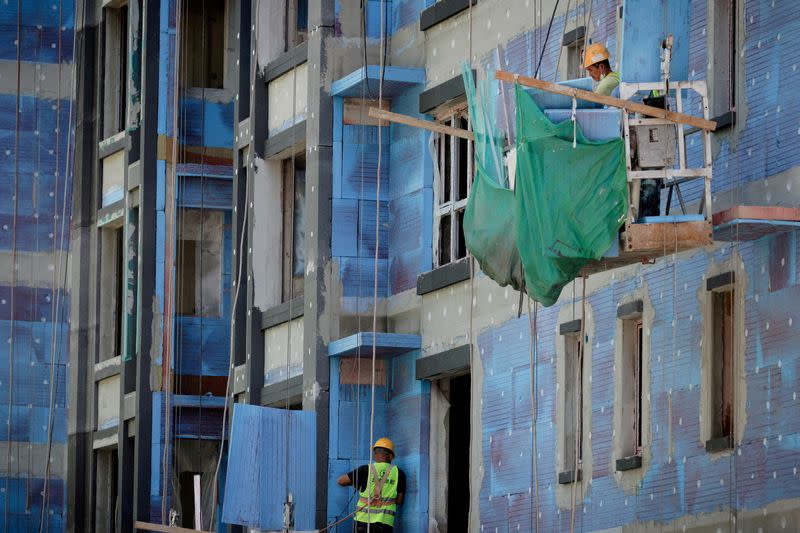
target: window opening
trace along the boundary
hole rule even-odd
[[[177,291],[177,314],[184,316],[221,317],[223,212],[214,210],[189,208],[180,208],[178,215],[177,270],[176,274]]]
[[[445,458],[447,466],[446,483],[446,521],[446,531],[468,531],[468,525],[470,494],[469,482],[470,464],[470,446],[471,424],[470,419],[471,397],[471,374],[467,374],[439,380],[438,385],[449,404],[445,418]]]
[[[95,530],[100,531],[116,531],[116,513],[118,502],[118,456],[116,448],[111,450],[98,450],[96,456],[97,472],[95,486],[97,497],[97,502],[95,508]]]
[[[712,403],[712,438],[730,438],[733,434],[733,408],[734,386],[733,357],[733,304],[735,291],[731,289],[712,292],[712,326],[713,330],[712,349],[712,381],[711,385]]]
[[[104,81],[105,107],[103,121],[103,135],[105,139],[125,130],[128,77],[128,6],[124,5],[117,8],[109,8],[105,10],[105,54]]]
[[[114,355],[121,355],[123,352],[123,319],[125,312],[124,304],[125,288],[125,269],[124,260],[125,256],[124,235],[124,228],[119,228],[115,233],[115,265],[114,296],[115,300],[114,305]]]
[[[463,217],[474,174],[474,164],[473,143],[469,140],[438,133],[434,143],[438,165],[438,182],[434,185],[437,196],[434,229],[437,244],[434,249],[435,266],[441,266],[468,256],[463,233]],[[460,129],[468,129],[469,122],[465,109],[456,112],[439,121],[441,124]]]
[[[737,33],[736,29],[737,21],[736,12],[738,2],[733,2],[729,0],[715,0],[713,20],[714,34],[712,43],[714,51],[713,57],[714,81],[711,90],[712,97],[711,101],[712,115],[719,116],[736,109],[736,90]]]
[[[582,344],[579,333],[569,333],[564,335],[565,349],[565,391],[564,438],[563,448],[564,452],[563,465],[563,471],[573,471],[580,469],[582,461],[582,430],[583,390],[582,348]],[[577,465],[575,464],[576,452],[576,441],[577,443]]]
[[[294,159],[294,167],[291,160],[285,160],[283,168],[283,272],[283,301],[303,296],[305,264],[304,251],[305,229],[305,161],[301,159]]]
[[[183,56],[181,79],[189,87],[220,89],[224,87],[224,62],[226,46],[225,39],[225,0],[185,0],[182,7],[184,11],[186,24],[185,29],[182,33],[182,50],[187,51]]]
[[[308,0],[287,0],[286,35],[286,49],[287,51],[307,41],[308,37]]]
[[[643,361],[643,325],[641,318],[629,318],[622,321],[622,363],[621,376],[623,380],[621,406],[621,439],[622,447],[621,454],[623,458],[641,455],[642,447],[642,437],[643,377],[642,373]]]

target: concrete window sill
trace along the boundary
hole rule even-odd
[[[639,455],[633,455],[635,456],[630,456],[619,459],[616,462],[616,469],[619,473],[619,471],[625,471],[637,469],[641,468],[642,464],[642,457]]]
[[[733,449],[733,440],[731,436],[725,436],[721,437],[717,437],[706,441],[705,446],[706,452],[713,453],[720,452]]]
[[[424,31],[463,11],[469,7],[470,0],[444,0],[440,0],[435,3],[421,12],[420,17],[420,30]],[[471,0],[473,6],[478,0]]]
[[[577,472],[572,470],[563,471],[559,473],[558,478],[558,484],[569,484],[575,482],[579,482],[582,480],[581,469],[578,469]]]

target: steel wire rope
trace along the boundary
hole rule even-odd
[[[584,429],[583,424],[583,371],[585,347],[586,307],[586,276],[582,278],[582,287],[580,335],[576,352],[574,391],[573,413],[574,419],[574,459],[570,492],[571,499],[570,532],[574,533],[576,498],[577,484],[583,482],[578,477],[579,454],[582,461],[582,454],[579,450],[582,446]]]
[[[182,284],[183,280],[178,281],[177,256],[175,245],[181,240],[179,232],[184,224],[180,215],[181,211],[177,206],[179,193],[175,190],[179,180],[177,170],[179,136],[178,132],[179,112],[179,98],[181,67],[182,0],[177,0],[175,11],[175,47],[173,67],[173,141],[171,150],[172,174],[172,184],[166,183],[165,188],[172,186],[173,192],[172,205],[174,212],[173,226],[175,230],[171,236],[173,241],[171,263],[165,264],[164,280],[171,288],[173,294],[164,294],[165,299],[170,298],[175,304],[170,311],[169,322],[163,345],[169,347],[166,354],[162,348],[162,384],[164,399],[164,448],[162,452],[161,475],[161,524],[169,524],[170,518],[167,509],[167,484],[175,485],[174,475],[168,472],[170,449],[175,453],[177,438],[172,429],[172,400],[173,360],[177,362],[176,346],[174,342],[179,304],[176,298],[178,294],[183,295],[183,290],[176,290],[176,283]],[[205,30],[205,20],[204,16],[201,31]],[[165,206],[165,212],[170,208],[169,204]],[[203,11],[205,6],[205,0],[203,0]]]
[[[526,293],[526,298],[528,313],[530,331],[529,344],[529,372],[532,425],[531,429],[532,437],[532,475],[534,483],[535,511],[535,517],[531,516],[531,527],[535,524],[535,532],[540,532],[540,510],[538,470],[538,449],[537,434],[538,412],[538,398],[536,394],[538,377],[538,302],[534,301],[533,315],[531,316],[531,297]],[[534,506],[531,506],[531,515],[534,513]]]
[[[53,278],[53,289],[51,315],[52,324],[51,339],[51,354],[49,383],[47,437],[45,463],[45,473],[42,494],[42,505],[40,511],[39,533],[43,530],[49,507],[49,492],[55,400],[58,393],[58,387],[55,377],[56,354],[60,353],[62,344],[58,342],[62,310],[61,293],[65,290],[69,254],[64,257],[64,243],[66,231],[68,189],[71,164],[70,138],[72,137],[73,104],[70,98],[66,142],[67,153],[64,167],[62,204],[61,213],[54,213],[54,250],[56,238],[60,239]],[[56,149],[54,199],[54,212],[58,202],[58,194],[60,147],[61,123],[60,125],[61,107],[62,50],[63,14],[63,2],[59,0],[59,24],[57,49],[58,73],[56,112],[57,116],[56,137]],[[73,42],[72,59],[72,94],[75,93],[76,52]],[[62,262],[66,262],[63,271],[62,285],[59,290],[58,281],[62,275]],[[62,221],[59,235],[58,231],[58,220]],[[82,10],[82,24],[85,17],[85,10]],[[49,519],[45,528],[49,531]]]
[[[10,500],[9,484],[10,480],[11,448],[11,433],[13,426],[13,400],[15,338],[14,334],[15,318],[15,303],[17,279],[17,225],[19,182],[19,150],[21,90],[21,59],[20,52],[22,44],[21,25],[21,0],[17,0],[17,11],[16,24],[17,28],[16,51],[16,83],[15,116],[14,165],[14,187],[12,225],[12,284],[10,298],[9,347],[8,419],[6,423],[7,438],[6,461],[4,530],[8,532],[8,519]]]
[[[539,57],[535,72],[533,78],[537,77],[540,69],[541,65],[548,43],[551,30],[558,7],[560,0],[556,0],[553,11],[551,15],[546,34],[539,53]]]
[[[184,4],[185,0],[176,0],[176,49],[175,56],[178,62],[175,67],[175,75],[178,81],[173,89],[179,98],[188,96],[188,68],[184,68],[183,64],[188,64],[188,53],[184,46],[177,46],[183,39],[182,33],[188,30],[188,22],[183,15]],[[173,313],[177,316],[182,308],[185,296],[185,284],[182,279],[178,281],[177,272],[186,260],[186,248],[183,236],[187,226],[183,210],[179,207],[176,211],[175,224],[176,228],[175,233],[176,250],[174,257],[176,264],[176,270],[174,288],[176,305]],[[174,125],[173,134],[178,153],[173,162],[176,165],[187,162],[187,151],[186,144],[179,141],[181,131],[186,131],[188,122],[187,113],[180,109],[179,100],[174,103]],[[175,319],[174,347],[173,354],[176,369],[182,368],[184,359],[184,346],[183,337],[184,325]],[[175,412],[175,427],[180,429],[184,414],[183,407],[179,401],[179,405],[171,410]],[[179,192],[186,189],[187,175],[180,175],[176,173],[175,182]],[[183,391],[183,382],[181,374],[175,373],[176,390]],[[179,492],[179,481],[174,477],[174,468],[171,480],[174,495]]]
[[[31,200],[34,211],[35,243],[34,249],[38,251],[40,246],[39,237],[39,219],[37,195],[39,190],[39,179],[41,159],[41,138],[38,134],[41,130],[42,124],[37,102],[35,106],[35,121],[36,125],[34,134],[37,138],[35,164],[31,181],[32,189]],[[28,446],[29,450],[26,477],[26,494],[25,511],[29,514],[31,502],[30,494],[33,464],[32,445],[29,441]],[[28,364],[32,367],[36,365],[33,344],[39,342],[32,330],[29,339]],[[37,43],[34,57],[39,58],[41,53],[43,36],[43,28],[37,27]],[[33,89],[35,99],[38,101],[42,84],[39,76],[35,76]],[[33,311],[29,317],[35,320],[39,313],[39,301],[38,297],[33,300]],[[56,258],[56,240],[57,223],[54,218],[53,225],[53,246],[52,255]],[[31,271],[31,282],[33,286],[38,286],[39,278]],[[35,386],[35,378],[29,376],[27,386],[31,391]],[[54,267],[53,273],[52,287],[55,291],[57,275]],[[56,208],[59,199],[55,196],[53,214],[57,214]],[[28,406],[29,412],[32,412],[33,401],[29,401]],[[54,188],[54,197],[58,189],[57,177]],[[41,63],[37,61],[35,67],[37,71],[41,68]],[[54,295],[49,298],[52,306],[54,299]],[[55,316],[52,312],[50,320]]]
[[[286,173],[284,164],[284,177],[288,174],[289,179],[284,181],[284,210],[286,210],[285,201],[290,198],[292,209],[286,214],[286,218],[289,222],[288,262],[285,268],[284,277],[288,272],[288,312],[287,333],[285,388],[285,406],[284,481],[286,501],[285,505],[289,503],[289,470],[290,460],[289,448],[291,440],[290,405],[290,387],[289,383],[291,360],[292,320],[294,289],[295,263],[297,259],[294,248],[295,244],[295,213],[297,209],[297,176],[295,147],[296,143],[296,133],[295,128],[297,116],[297,100],[296,96],[297,82],[297,68],[293,68],[292,73],[292,101],[291,144],[293,148],[291,152],[289,173]],[[305,265],[303,265],[302,279],[305,280]],[[291,187],[291,195],[287,194],[286,187]],[[305,191],[302,198],[305,202]],[[303,183],[305,187],[305,174]],[[287,527],[291,525],[284,523]]]
[[[239,239],[238,258],[239,262],[236,274],[234,296],[232,301],[231,310],[228,372],[223,410],[219,450],[216,463],[213,480],[211,487],[212,495],[210,526],[212,531],[216,531],[215,518],[218,492],[217,487],[222,459],[225,449],[227,422],[227,416],[232,398],[231,387],[231,382],[233,378],[235,349],[234,341],[235,313],[240,290],[242,275],[245,237],[250,211],[250,181],[248,175],[251,171],[255,174],[255,158],[253,154],[253,143],[251,142],[247,154],[248,160],[245,173],[245,211],[242,217],[242,231]],[[259,0],[254,0],[254,6],[251,6],[251,10],[255,11],[255,20],[252,26],[250,66],[249,89],[256,83],[257,59],[255,52],[258,48],[258,34],[256,30],[259,26]],[[254,99],[251,94],[249,101],[249,116],[254,117]],[[234,172],[238,175],[240,169],[236,168]],[[241,40],[239,46],[242,47]]]
[[[382,123],[379,119],[377,129],[377,139],[378,147],[376,176],[375,239],[373,276],[373,307],[372,330],[371,396],[370,415],[370,446],[374,439],[375,393],[375,369],[377,345],[376,341],[378,296],[378,267],[380,243],[380,201],[381,179],[382,147]],[[383,90],[385,59],[386,36],[385,21],[385,2],[380,2],[380,40],[381,54],[379,74],[378,100],[379,108],[383,106]],[[370,515],[372,506],[372,499],[370,498],[367,504],[367,514]],[[374,469],[373,457],[370,457],[370,472]],[[371,531],[371,519],[367,524],[367,533]]]

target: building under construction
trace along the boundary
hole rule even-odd
[[[336,478],[372,460],[372,443],[390,437],[407,483],[394,530],[407,532],[616,531],[800,531],[800,294],[797,238],[800,227],[800,76],[800,13],[788,0],[9,0],[0,6],[0,387],[7,439],[0,446],[2,531],[352,531],[359,497]],[[600,43],[621,83],[610,96],[598,94],[586,71],[585,50]]]

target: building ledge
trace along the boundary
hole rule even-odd
[[[377,99],[381,77],[381,69],[379,65],[367,65],[333,82],[331,89],[331,96],[360,98],[370,94]],[[383,88],[382,97],[391,98],[404,92],[413,86],[425,83],[426,76],[424,68],[395,67],[387,66],[383,72]]]
[[[469,372],[471,366],[470,355],[470,345],[468,344],[416,359],[415,374],[417,380],[424,379],[430,380],[439,379],[445,377],[454,377]]]
[[[421,348],[421,336],[413,334],[383,333],[362,332],[328,343],[328,353],[330,357],[353,356],[359,353],[363,356],[371,356],[374,340],[377,357],[391,357],[404,354]]]
[[[706,452],[710,453],[714,453],[726,451],[733,449],[733,440],[731,436],[724,436],[710,439],[705,442],[705,446]]]
[[[578,469],[577,472],[570,470],[559,472],[558,477],[558,484],[570,484],[574,482],[580,482],[582,479],[581,469]]]
[[[616,471],[626,471],[641,468],[642,464],[642,457],[639,455],[635,455],[616,460]]]
[[[450,263],[419,275],[417,279],[417,295],[424,295],[460,282],[470,279],[470,259],[468,258]]]
[[[766,206],[748,206],[738,205],[717,213],[713,214],[714,240],[725,241],[747,241],[754,240],[769,234],[794,230],[800,227],[800,208],[792,207]]]
[[[448,19],[469,8],[470,0],[440,0],[435,3],[421,12],[420,17],[420,30],[424,31]],[[477,0],[471,0],[472,5],[476,4]]]

